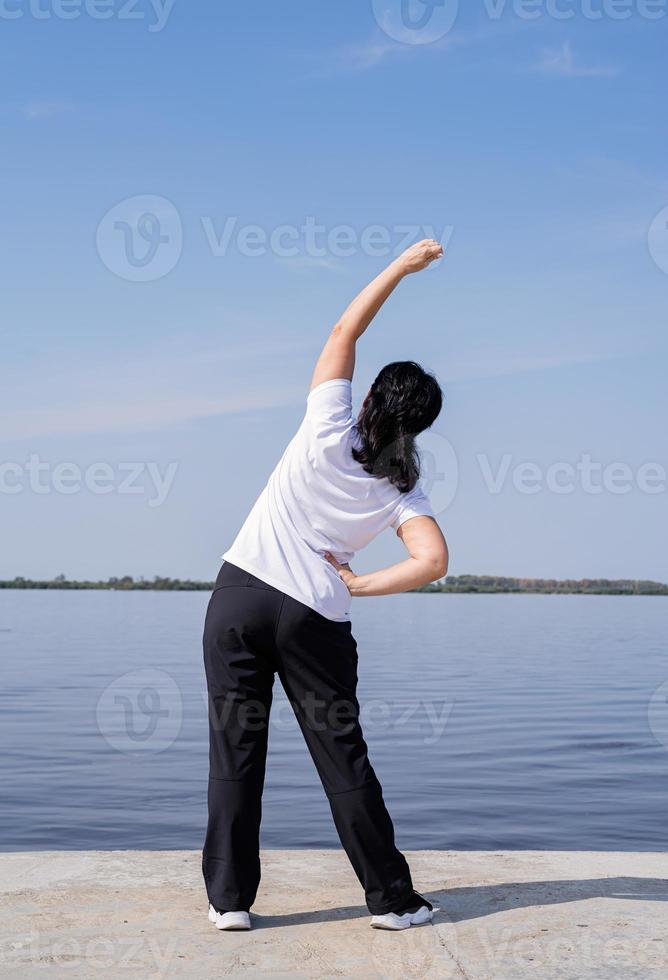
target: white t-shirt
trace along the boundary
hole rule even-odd
[[[348,621],[351,598],[349,591],[323,553],[328,550],[340,562],[348,562],[377,535],[388,527],[396,528],[414,516],[434,516],[429,500],[418,484],[409,493],[401,493],[388,479],[371,476],[353,459],[352,450],[357,437],[352,412],[351,382],[345,378],[323,382],[309,393],[305,417],[232,545],[223,558],[310,607],[330,620]]]

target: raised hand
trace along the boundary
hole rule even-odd
[[[434,261],[444,256],[444,250],[441,244],[432,239],[426,239],[412,246],[402,253],[398,260],[403,274],[411,274],[422,270],[426,268]]]

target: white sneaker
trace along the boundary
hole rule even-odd
[[[251,926],[250,916],[248,912],[244,911],[230,911],[217,916],[216,927],[222,931],[227,931],[250,930]]]
[[[394,931],[406,929],[413,925],[418,925],[433,921],[434,911],[440,911],[436,908],[430,909],[426,906],[422,906],[415,913],[408,912],[401,914],[392,912],[381,915],[374,915],[370,923],[372,928]]]
[[[221,914],[216,911],[213,906],[209,905],[208,917],[210,922],[215,924],[218,929],[222,931],[227,931],[250,930],[251,926],[250,917],[249,913],[244,911],[231,911]]]

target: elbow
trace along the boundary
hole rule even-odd
[[[440,566],[437,577],[439,579],[445,578],[447,576],[449,564],[447,557]]]
[[[432,581],[443,578],[447,575],[449,564],[449,560],[447,554],[440,559],[436,563],[435,569],[435,573],[434,577]]]
[[[449,565],[449,555],[446,547],[443,550],[429,557],[425,571],[428,576],[426,580],[425,584],[432,582],[445,577],[447,573]]]

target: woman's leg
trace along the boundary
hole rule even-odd
[[[332,622],[287,596],[279,620],[276,634],[278,673],[294,710],[328,798],[339,837],[364,890],[369,911],[373,914],[383,914],[401,907],[413,894],[411,875],[405,858],[395,846],[393,825],[383,799],[381,787],[370,762],[359,720],[359,704],[357,700],[357,650],[349,623]]]
[[[203,854],[203,872],[210,903],[219,911],[249,910],[255,900],[260,878],[259,836],[261,815],[261,801],[265,772],[268,726],[274,675],[273,652],[273,627],[277,611],[276,594],[246,587],[247,574],[226,564],[217,583],[224,583],[212,595],[207,613],[204,635],[204,657],[209,698],[210,768],[208,795],[209,819]]]

